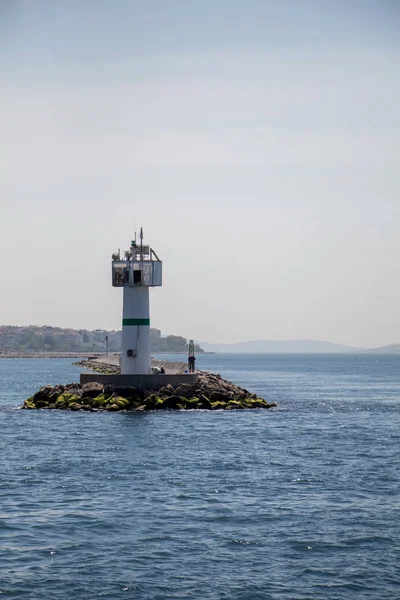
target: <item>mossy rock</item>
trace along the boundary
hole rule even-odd
[[[52,402],[56,402],[57,398],[61,395],[66,391],[63,385],[57,385],[53,387],[52,390],[49,395],[49,400]]]
[[[152,410],[166,408],[166,406],[164,406],[164,399],[156,394],[154,393],[153,393],[145,399],[145,405],[147,410]]]
[[[113,404],[115,399],[118,396],[112,395],[108,397],[106,395],[105,400],[105,405],[109,405]]]
[[[164,407],[164,400],[163,398],[158,396],[156,399],[155,405],[155,409],[158,410],[163,409]]]
[[[47,409],[49,404],[49,402],[45,400],[37,400],[36,403],[36,408],[41,409]]]
[[[238,409],[242,409],[245,407],[242,403],[241,401],[235,400],[231,400],[227,403],[226,408],[228,410]]]
[[[201,408],[211,410],[212,408],[212,407],[211,403],[208,397],[203,394],[199,396],[199,408]],[[201,403],[201,407],[200,405]]]
[[[249,401],[251,402],[252,408],[265,408],[269,409],[270,408],[275,407],[278,405],[274,402],[270,403],[268,403],[265,399],[257,397],[253,397],[255,398],[250,398]]]
[[[69,392],[70,391],[66,391],[61,394],[60,394],[55,402],[58,407],[61,403],[62,404],[68,405],[71,401],[80,401],[80,396],[76,394],[73,393],[73,391]]]
[[[93,407],[93,400],[95,400],[91,397],[82,397],[81,396],[80,401],[82,404],[83,405],[90,405],[88,406]]]
[[[103,407],[107,404],[107,400],[104,395],[105,394],[100,394],[100,395],[94,398],[92,402],[92,406],[98,408]]]
[[[190,410],[193,410],[198,408],[198,403],[199,405],[200,401],[198,397],[193,397],[193,398],[186,400],[186,408]]]
[[[115,411],[119,411],[120,409],[120,407],[116,404],[114,403],[106,406],[106,410],[111,412]]]
[[[54,403],[50,403],[48,406],[48,408],[53,410],[57,408],[56,407]]]
[[[257,398],[253,398],[249,399],[251,403],[252,407],[257,408],[268,408],[269,404],[264,399],[255,397]]]
[[[186,406],[186,399],[181,397],[177,395],[171,395],[173,396],[166,397],[163,402],[163,406],[162,407],[166,409],[177,409],[178,405],[182,405]]]
[[[129,401],[126,399],[120,396],[113,398],[113,403],[117,404],[120,408],[120,409],[124,410],[128,408],[129,406]]]
[[[154,409],[156,410],[160,410],[166,408],[165,403],[166,398],[164,398],[160,396],[156,396],[154,403]]]
[[[80,396],[73,394],[75,395],[71,395],[68,400],[68,404],[75,403],[81,404],[84,402]]]
[[[56,401],[55,403],[55,407],[58,409],[62,407],[62,406],[66,406],[68,403],[66,399],[62,396],[59,396]]]
[[[249,409],[256,408],[252,399],[250,398],[242,398],[244,399],[240,399],[239,401],[243,408],[247,408]]]
[[[226,402],[218,401],[214,402],[212,402],[211,405],[212,410],[222,410],[226,408]]]
[[[75,395],[81,398],[83,397],[83,390],[81,389],[76,388],[72,388],[64,391],[66,392],[64,393],[68,393],[74,395]]]
[[[33,401],[33,397],[29,397],[31,398],[26,399],[24,403],[23,408],[31,410],[34,409],[36,409],[36,406],[34,402]]]

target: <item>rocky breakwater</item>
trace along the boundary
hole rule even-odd
[[[99,360],[94,360],[89,359],[85,360],[82,360],[74,364],[82,367],[88,370],[96,372],[102,374],[106,374],[111,375],[120,373],[120,369],[119,365],[108,362],[103,362]]]
[[[113,375],[116,374],[120,374],[120,366],[119,361],[120,359],[118,354],[109,355],[109,356],[83,360],[75,363],[74,364],[88,370],[103,374]],[[150,366],[159,368],[164,367],[166,374],[183,374],[187,367],[187,363],[180,361],[163,361],[152,358]]]
[[[102,411],[118,411],[122,410],[137,411],[162,410],[185,410],[198,409],[213,410],[266,409],[274,407],[277,403],[270,403],[233,383],[225,380],[219,375],[201,372],[198,379],[197,383],[192,385],[183,383],[175,387],[169,384],[158,390],[138,390],[132,387],[123,387],[112,385],[103,385],[95,382],[86,384],[73,383],[68,385],[44,386],[30,398],[25,401],[22,409],[52,409],[95,412]]]

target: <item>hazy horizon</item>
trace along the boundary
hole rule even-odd
[[[136,228],[144,227],[145,238],[164,262],[164,285],[151,294],[151,326],[188,338],[218,343],[264,340],[312,339],[368,348],[400,343],[400,229],[399,176],[400,158],[399,4],[392,0],[356,0],[332,3],[327,0],[267,1],[202,0],[187,3],[177,0],[57,2],[6,0],[0,5],[0,33],[2,45],[0,116],[2,134],[0,140],[1,173],[0,266],[1,270],[0,323],[20,325],[37,324],[90,329],[121,329],[122,291],[111,287],[111,253],[128,247]]]
[[[341,346],[354,349],[366,350],[394,345],[400,345],[400,342],[381,346],[352,346],[338,342],[333,342],[329,340],[313,339],[309,338],[295,339],[291,338],[289,339],[248,339],[240,341],[225,342],[221,342],[217,340],[211,341],[203,339],[194,339],[196,344],[210,346],[230,346],[252,344],[275,344],[306,343],[323,344],[335,346]],[[71,327],[64,327],[60,325],[48,324],[24,324],[20,325],[14,324],[0,324],[0,327],[4,326],[7,327],[52,327],[56,328],[77,330],[77,328]],[[161,336],[164,337],[171,335],[178,335],[174,332],[161,330]],[[121,327],[112,330],[99,327],[94,329],[108,331],[121,331]],[[93,329],[83,327],[78,329],[93,331]],[[181,336],[189,340],[191,336],[187,336],[181,333]],[[152,324],[150,328],[154,328]]]

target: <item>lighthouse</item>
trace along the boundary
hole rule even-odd
[[[136,238],[131,242],[130,249],[124,253],[124,259],[121,259],[120,252],[112,254],[112,286],[123,288],[122,342],[121,353],[121,375],[151,374],[150,319],[149,293],[151,287],[157,287],[162,285],[162,263],[153,249],[143,243],[143,229],[140,229],[140,242],[136,243]]]

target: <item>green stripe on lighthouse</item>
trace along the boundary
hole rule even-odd
[[[122,322],[122,326],[149,326],[150,324],[150,319],[148,318],[124,318]]]

